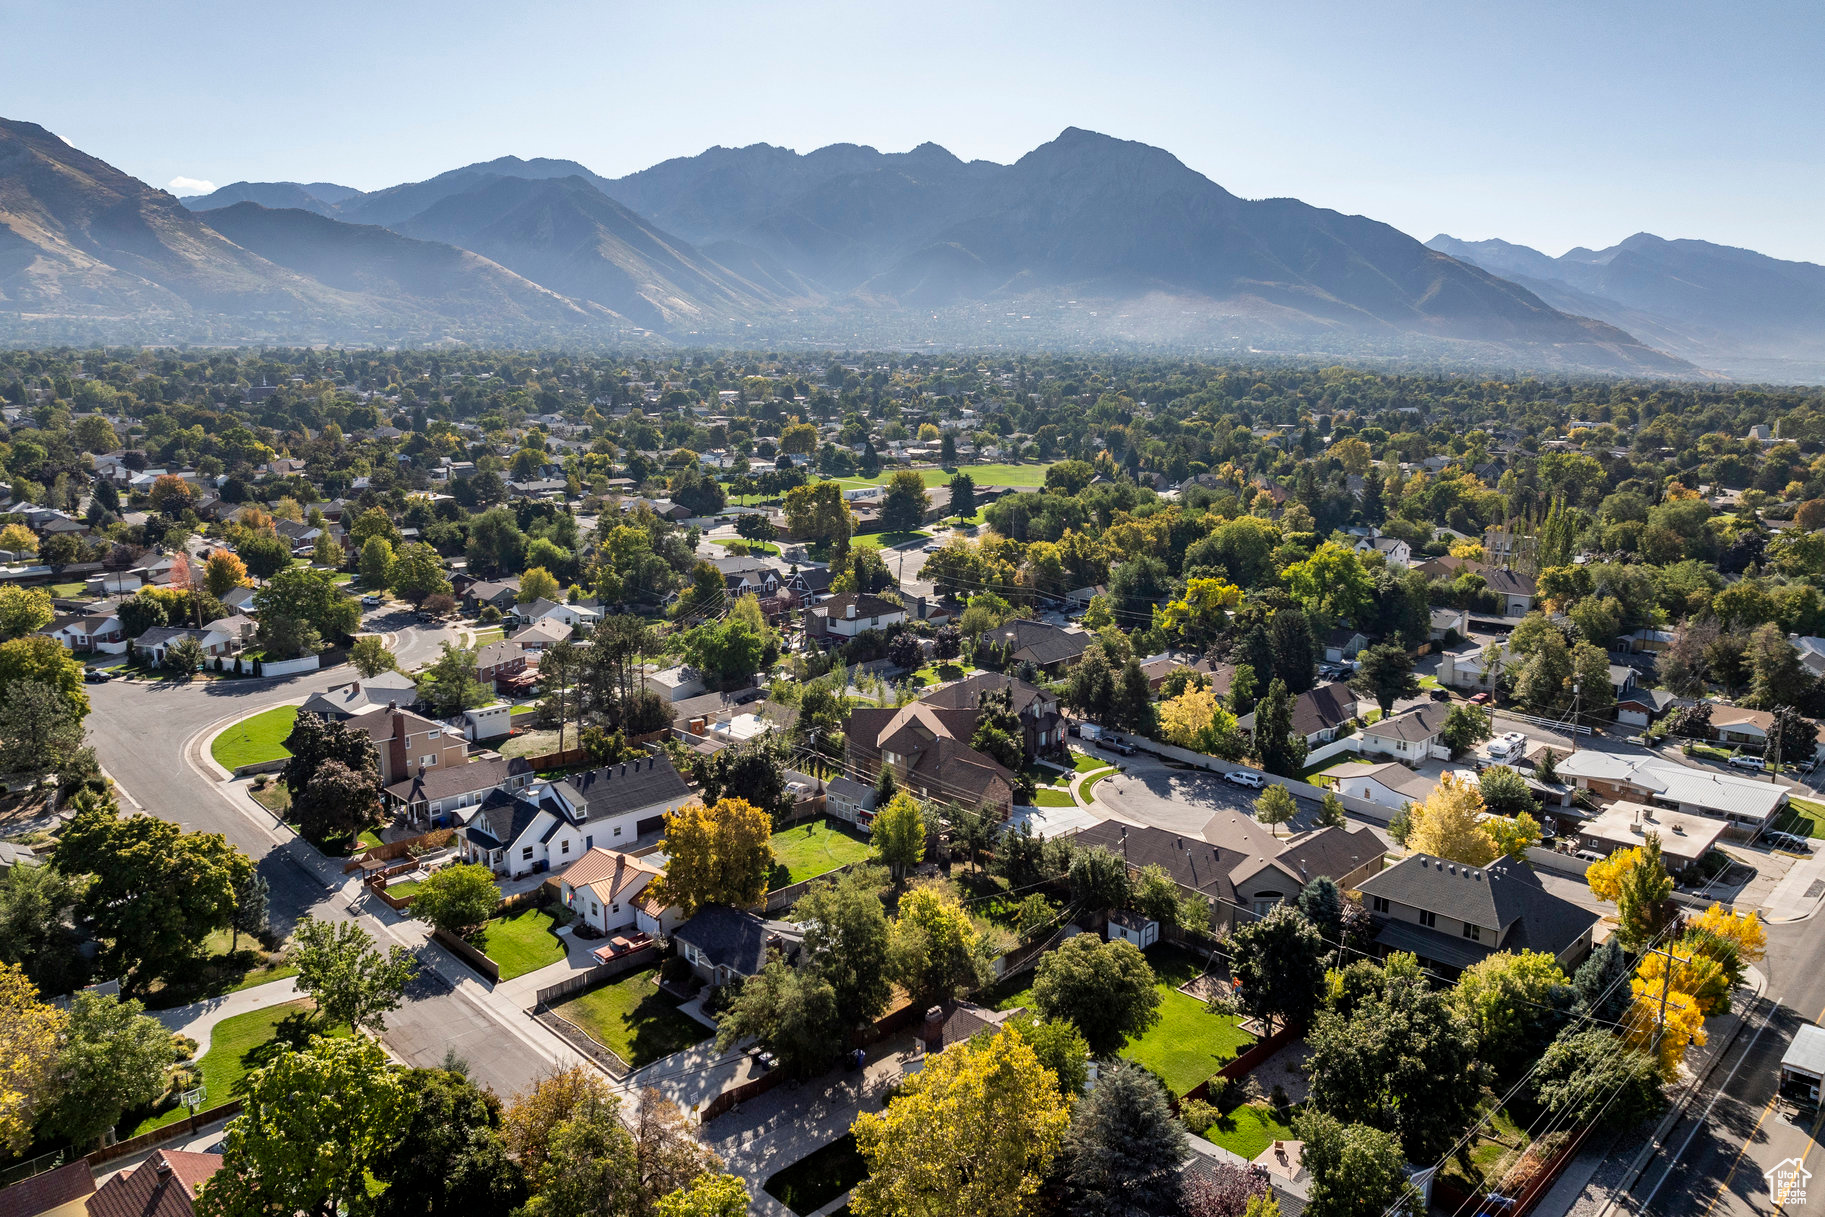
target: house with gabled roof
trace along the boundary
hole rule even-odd
[[[1427,702],[1410,710],[1384,718],[1362,729],[1358,751],[1366,756],[1385,756],[1415,764],[1430,759],[1449,759],[1450,749],[1443,743],[1442,732],[1451,707],[1447,703]]]
[[[1399,951],[1417,955],[1423,966],[1450,978],[1496,951],[1539,951],[1554,957],[1569,974],[1589,953],[1601,914],[1548,892],[1530,867],[1505,857],[1481,868],[1422,854],[1409,857],[1356,885],[1376,927],[1375,942],[1384,953]]]
[[[647,894],[648,886],[662,877],[662,871],[628,854],[595,846],[565,869],[559,877],[559,901],[589,927],[601,934],[612,934],[632,928],[656,937],[668,936],[682,919],[676,910]]]
[[[410,820],[434,828],[445,826],[462,815],[467,808],[479,806],[492,791],[499,789],[510,791],[524,790],[531,782],[535,773],[525,757],[507,758],[492,754],[459,764],[420,767],[411,775],[385,787],[384,792],[389,802]]]
[[[1347,683],[1338,681],[1319,685],[1298,695],[1294,700],[1292,718],[1293,731],[1305,739],[1309,747],[1315,747],[1336,738],[1357,715],[1359,698]],[[1252,712],[1238,719],[1239,726],[1252,731],[1256,715]]]
[[[973,748],[967,741],[973,737],[979,711],[973,708],[949,708],[916,702],[904,707],[863,707],[852,711],[844,734],[852,769],[873,781],[884,767],[892,771],[899,785],[941,802],[959,803],[994,812],[1004,820],[1012,811],[1015,775],[998,762]]]
[[[518,793],[498,788],[490,793],[457,832],[466,859],[512,877],[564,867],[594,848],[624,849],[662,829],[664,816],[693,801],[692,790],[662,753],[550,781],[531,783]]]
[[[1057,676],[1078,662],[1087,651],[1096,636],[1086,631],[1066,629],[1049,623],[1025,618],[1010,618],[994,629],[984,632],[983,641],[1007,647],[1010,664],[1031,662],[1049,676]]]

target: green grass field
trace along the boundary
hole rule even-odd
[[[960,466],[953,468],[931,468],[918,470],[928,487],[947,485],[954,474],[960,472],[969,473],[978,488],[992,485],[1022,487],[1040,486],[1050,464],[985,464]],[[833,479],[849,490],[884,485],[901,469],[887,468],[873,478],[849,477]]]
[[[871,855],[870,846],[865,842],[824,822],[813,823],[776,832],[771,839],[775,862],[770,886],[773,890],[810,879],[844,865],[864,860]]]
[[[1111,766],[1108,761],[1088,753],[1073,751],[1072,756],[1074,770],[1079,773],[1091,773]]]
[[[1075,801],[1068,791],[1063,790],[1053,787],[1044,786],[1037,788],[1035,795],[1035,805],[1041,807],[1063,807],[1076,806]]]
[[[552,1009],[620,1056],[631,1068],[638,1068],[708,1038],[710,1030],[678,1010],[679,1003],[653,985],[654,970],[646,968],[558,1004]]]
[[[776,543],[739,539],[717,539],[714,543],[734,552],[739,547],[744,547],[749,555],[779,556],[782,551]]]
[[[1082,795],[1087,802],[1094,802],[1096,786],[1109,777],[1113,776],[1117,771],[1113,768],[1092,776],[1080,787]]]
[[[1788,808],[1777,821],[1777,830],[1817,838],[1825,838],[1825,803],[1790,797]]]
[[[1293,1140],[1292,1126],[1282,1122],[1266,1105],[1245,1104],[1218,1118],[1203,1135],[1208,1140],[1245,1158],[1252,1159],[1268,1148],[1275,1140]]]
[[[856,538],[857,542],[871,542],[881,548],[889,548],[914,541],[929,540],[932,534],[927,531],[898,531],[867,534],[858,534]]]
[[[231,771],[240,766],[288,758],[291,754],[283,747],[283,740],[289,736],[298,713],[298,706],[280,706],[263,711],[232,725],[216,737],[211,746],[211,755],[218,764]]]
[[[802,1217],[815,1212],[856,1186],[868,1176],[867,1166],[857,1147],[854,1136],[851,1132],[824,1146],[768,1178],[763,1186],[766,1193]]]
[[[1150,948],[1147,959],[1155,971],[1161,1000],[1159,1021],[1142,1036],[1131,1040],[1119,1055],[1154,1069],[1166,1080],[1175,1096],[1188,1093],[1254,1042],[1254,1037],[1236,1025],[1234,1020],[1209,1013],[1203,1002],[1178,991],[1177,987],[1202,971],[1202,966],[1190,956],[1173,948]]]
[[[918,686],[927,687],[958,679],[971,674],[978,670],[973,665],[961,663],[954,660],[946,660],[924,666],[913,671],[911,678]],[[956,669],[953,673],[940,669]]]
[[[505,636],[505,629],[499,626],[478,628],[474,632],[475,645],[480,646],[500,640]]]
[[[314,1005],[307,999],[232,1016],[214,1025],[208,1048],[199,1061],[205,1093],[204,1107],[215,1107],[233,1099],[235,1086],[249,1073],[267,1063],[277,1050],[275,1043],[283,1033],[286,1038],[303,1033],[309,1025]],[[177,1106],[143,1120],[130,1134],[136,1136],[176,1122],[190,1115],[187,1108]],[[346,1028],[328,1032],[314,1028],[318,1034],[347,1035]]]
[[[564,944],[553,932],[555,920],[550,913],[536,907],[522,909],[503,917],[489,920],[483,932],[482,949],[500,968],[500,981],[508,981],[564,959],[567,953]]]
[[[71,598],[81,596],[86,589],[86,585],[81,581],[68,581],[50,584],[46,589],[53,598]]]
[[[1352,751],[1336,755],[1305,771],[1302,775],[1302,780],[1312,784],[1330,784],[1327,782],[1319,782],[1314,779],[1343,765],[1361,763],[1366,760],[1359,753]]]

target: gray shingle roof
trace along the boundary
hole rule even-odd
[[[497,789],[489,794],[465,826],[464,831],[471,841],[484,848],[503,848],[512,844],[541,815],[541,808],[527,800],[506,791]]]
[[[793,954],[802,942],[802,933],[790,923],[765,920],[751,913],[724,905],[710,905],[704,907],[672,933],[674,938],[690,943],[705,954],[713,966],[728,968],[742,975],[755,975],[766,965],[769,939],[777,937],[788,955]]]
[[[586,821],[595,821],[658,804],[678,801],[690,795],[690,788],[665,755],[654,755],[635,761],[607,766],[568,778],[567,783],[587,806]]]
[[[1456,920],[1496,929],[1502,937],[1490,949],[1534,949],[1557,955],[1600,919],[1597,913],[1547,892],[1536,875],[1526,865],[1504,858],[1481,869],[1425,855],[1414,855],[1360,883],[1362,894],[1386,898],[1391,902],[1430,911]]]
[[[1397,715],[1383,719],[1363,730],[1363,735],[1412,743],[1431,739],[1441,732],[1450,707],[1441,703],[1428,703]]]

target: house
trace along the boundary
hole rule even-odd
[[[1170,832],[1165,829],[1104,821],[1076,831],[1073,837],[1078,848],[1102,847],[1124,858],[1132,874],[1157,864],[1171,875],[1183,893],[1204,898],[1211,906],[1213,927],[1232,927],[1238,920],[1264,916],[1280,903],[1295,898],[1311,878],[1324,874],[1346,887],[1380,869],[1383,855],[1381,840],[1369,829],[1328,828],[1283,838],[1245,814],[1225,810],[1209,818],[1200,837]]]
[[[952,802],[995,812],[1003,820],[1012,812],[1015,776],[998,762],[970,746],[977,718],[976,709],[948,709],[917,702],[904,707],[859,708],[851,712],[844,734],[852,772],[873,780],[883,768],[891,769],[899,785],[941,802]]]
[[[1429,640],[1435,642],[1441,641],[1454,633],[1460,636],[1467,635],[1469,631],[1469,615],[1466,610],[1446,607],[1430,609]]]
[[[871,594],[848,592],[833,596],[806,611],[807,631],[812,638],[835,636],[851,639],[869,629],[880,629],[906,622],[907,615],[903,606]]]
[[[513,877],[563,867],[597,847],[631,847],[637,839],[661,832],[665,815],[692,801],[692,791],[665,755],[654,755],[551,781],[532,783],[519,792],[497,789],[488,794],[458,832],[465,859]]]
[[[445,827],[466,808],[479,806],[491,792],[497,789],[512,791],[523,790],[532,780],[534,770],[524,757],[504,758],[496,755],[467,762],[423,767],[411,775],[387,786],[384,791],[390,802],[411,821],[433,827]]]
[[[1478,691],[1494,690],[1507,657],[1506,643],[1497,643],[1493,661],[1486,666],[1485,646],[1468,642],[1453,649],[1442,651],[1436,677],[1440,684],[1461,690]]]
[[[1385,558],[1388,566],[1402,570],[1406,569],[1411,563],[1411,547],[1406,541],[1393,537],[1377,535],[1359,539],[1354,546],[1354,551],[1360,554],[1379,553]]]
[[[647,886],[661,877],[662,872],[625,853],[595,847],[565,869],[559,877],[559,901],[574,912],[582,923],[605,936],[632,928],[656,937],[671,935],[679,919],[674,909],[644,895]]]
[[[807,603],[816,602],[828,596],[830,585],[837,573],[826,567],[811,567],[801,570],[795,569],[783,577],[783,586],[794,593],[799,599]]]
[[[347,722],[351,729],[366,731],[378,751],[382,788],[407,780],[421,770],[466,765],[468,757],[466,741],[461,733],[443,724],[400,709],[395,703],[350,717]]]
[[[1352,660],[1370,644],[1368,638],[1360,632],[1344,627],[1336,627],[1329,631],[1323,643],[1324,660],[1331,663],[1341,663]]]
[[[145,582],[139,573],[131,571],[109,571],[87,577],[85,584],[85,592],[97,596],[120,595],[130,595],[145,586]]]
[[[416,700],[416,687],[413,678],[401,672],[393,671],[380,673],[314,694],[300,708],[301,712],[315,713],[324,718],[339,721],[395,704],[410,704]]]
[[[193,1217],[196,1194],[224,1163],[221,1154],[160,1149],[131,1169],[115,1174],[89,1197],[86,1204],[86,1217]]]
[[[1201,657],[1191,664],[1167,655],[1162,655],[1142,662],[1141,668],[1148,681],[1150,691],[1158,695],[1167,678],[1174,672],[1184,670],[1208,676],[1210,672],[1210,665],[1207,659]]]
[[[1547,892],[1538,877],[1525,865],[1504,857],[1482,869],[1422,854],[1411,856],[1356,885],[1376,927],[1375,941],[1384,953],[1399,951],[1417,954],[1423,966],[1451,978],[1496,951],[1539,951],[1553,956],[1568,973],[1588,955],[1600,914]]]
[[[520,588],[518,577],[504,580],[472,582],[461,594],[464,609],[472,613],[479,612],[482,608],[491,606],[504,613],[512,610],[517,600]]]
[[[1326,773],[1335,783],[1335,790],[1340,795],[1364,800],[1380,806],[1396,810],[1409,803],[1423,803],[1433,790],[1435,782],[1394,761],[1377,763],[1350,763],[1334,767]]]
[[[528,665],[529,653],[525,647],[516,641],[501,639],[478,648],[476,652],[476,665],[477,679],[485,685],[498,685],[501,681],[510,679],[524,672]]]
[[[243,637],[239,629],[230,627],[229,623],[246,622],[246,618],[225,618],[201,628],[175,627],[153,627],[131,641],[132,651],[152,666],[164,666],[168,649],[182,638],[193,638],[206,656],[220,656],[229,654],[242,643]]]
[[[684,666],[661,670],[644,670],[642,674],[642,687],[658,694],[673,703],[698,696],[706,692],[706,686],[696,669]]]
[[[837,777],[825,782],[825,809],[827,815],[864,829],[871,825],[877,805],[876,787],[844,777]]]
[[[1094,635],[1086,631],[1067,629],[1032,619],[1010,618],[1000,626],[984,633],[983,640],[1007,648],[1010,663],[1018,664],[1031,662],[1049,676],[1057,676],[1078,662],[1095,639]]]
[[[1453,582],[1461,575],[1468,573],[1482,573],[1487,569],[1483,563],[1469,559],[1447,555],[1428,559],[1414,567],[1431,581]]]
[[[749,912],[724,905],[707,905],[673,931],[670,937],[677,951],[709,985],[721,986],[736,978],[757,975],[775,955],[789,961],[797,956],[803,945],[803,932],[792,923],[766,920]]]
[[[1645,804],[1621,801],[1611,804],[1602,813],[1576,826],[1580,847],[1607,855],[1618,849],[1638,847],[1644,843],[1648,834],[1657,834],[1668,870],[1673,873],[1695,864],[1716,845],[1729,827],[1725,821],[1702,815],[1689,815]]]
[[[517,607],[511,615],[523,624],[551,618],[573,627],[592,627],[601,617],[600,610],[587,605],[561,603],[540,597]]]
[[[111,612],[89,612],[60,615],[39,632],[55,639],[67,649],[77,652],[93,652],[109,654],[122,654],[128,648],[119,615]]]
[[[920,699],[921,704],[948,710],[977,710],[985,694],[1007,693],[1013,711],[1020,720],[1024,754],[1028,763],[1045,754],[1058,752],[1064,748],[1066,727],[1056,696],[1047,690],[1010,676],[994,673],[976,673],[934,691]]]
[[[1309,748],[1336,738],[1356,716],[1359,702],[1356,694],[1345,682],[1327,682],[1301,694],[1294,700],[1292,722],[1294,733],[1305,738]],[[1252,711],[1238,719],[1239,725],[1252,731],[1256,713]]]
[[[88,1200],[95,1192],[93,1169],[85,1158],[78,1157],[75,1161],[31,1176],[0,1190],[0,1213],[12,1217],[86,1217]]]
[[[924,1019],[918,1030],[918,1045],[923,1054],[905,1062],[905,1072],[914,1073],[923,1069],[926,1057],[972,1039],[986,1032],[995,1032],[1009,1020],[1024,1011],[1024,1006],[999,1012],[967,1001],[948,1001],[927,1009]]]
[[[1513,529],[1505,526],[1491,526],[1485,530],[1482,544],[1486,558],[1491,563],[1504,565],[1518,557],[1524,550],[1532,547],[1532,538],[1516,534]]]
[[[541,654],[558,643],[570,639],[574,631],[573,627],[553,617],[548,616],[533,622],[516,631],[507,641],[520,647],[529,654]]]
[[[1688,766],[1656,756],[1634,756],[1580,748],[1556,763],[1558,777],[1605,800],[1639,802],[1687,814],[1711,816],[1731,822],[1733,835],[1752,836],[1767,828],[1789,799],[1785,786]]]
[[[714,559],[712,564],[724,575],[726,592],[733,599],[752,594],[758,597],[771,597],[778,593],[784,581],[776,569],[747,555]]]
[[[1616,703],[1616,716],[1618,724],[1646,729],[1655,720],[1672,708],[1679,701],[1674,695],[1664,690],[1642,688],[1637,686],[1629,689],[1618,696]]]
[[[1400,761],[1416,764],[1427,759],[1450,759],[1450,750],[1442,741],[1442,732],[1450,707],[1444,703],[1428,702],[1410,710],[1381,720],[1364,728],[1360,734],[1361,740],[1358,751],[1366,756],[1388,756]]]
[[[1775,718],[1771,712],[1721,704],[1711,703],[1710,727],[1713,738],[1720,743],[1746,746],[1748,751],[1765,755]],[[1825,758],[1825,725],[1818,729],[1814,751],[1811,756],[1781,758],[1786,765],[1804,766]]]
[[[1525,617],[1532,609],[1536,593],[1536,584],[1532,578],[1518,574],[1504,567],[1487,569],[1481,572],[1487,587],[1502,603],[1502,616],[1509,618]]]

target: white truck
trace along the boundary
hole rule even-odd
[[[1779,1091],[1782,1097],[1805,1106],[1817,1106],[1820,1100],[1821,1084],[1825,1079],[1825,1028],[1812,1024],[1804,1024],[1798,1028],[1781,1062]]]

